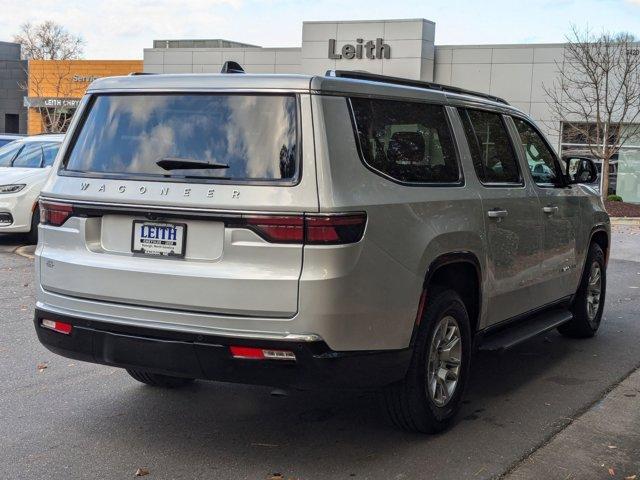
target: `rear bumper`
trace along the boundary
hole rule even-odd
[[[305,342],[258,340],[203,335],[118,325],[56,314],[36,308],[34,322],[39,341],[52,352],[66,357],[89,362],[125,368],[138,368],[169,375],[220,381],[250,384],[305,388],[374,388],[390,384],[403,378],[407,370],[411,356],[411,349],[395,350],[343,352],[332,351],[324,341]],[[230,355],[229,345],[258,347],[294,351],[297,361],[235,359]],[[43,328],[40,321],[44,318],[66,322],[74,325],[71,334],[66,335]]]

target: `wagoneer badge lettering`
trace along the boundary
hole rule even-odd
[[[153,193],[154,189],[153,186],[141,185],[134,189],[139,195],[144,195],[149,192]],[[216,191],[214,188],[208,188],[204,193],[204,198],[214,198]],[[80,185],[80,191],[91,191],[91,182],[82,182]],[[182,191],[183,196],[188,197],[192,196],[193,188],[189,187],[185,187]],[[169,187],[161,187],[157,191],[162,196],[167,196],[170,190]],[[232,199],[240,199],[240,191],[236,189],[233,189],[230,194]],[[103,183],[98,186],[97,193],[106,193],[107,189],[107,185]],[[120,185],[116,187],[118,193],[124,193],[128,190],[126,185]]]

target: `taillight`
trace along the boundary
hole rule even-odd
[[[69,217],[73,215],[73,206],[70,204],[46,201],[40,201],[40,215],[41,223],[46,225],[59,226],[63,225]]]
[[[303,231],[304,222],[302,216],[279,216],[257,215],[255,216],[248,216],[244,218],[246,225],[268,241],[276,243],[302,243],[304,236],[304,229]]]
[[[362,238],[366,223],[366,213],[359,213],[355,214],[317,215],[305,216],[305,244],[322,244],[326,245],[335,244],[345,244],[358,242]]]
[[[241,226],[250,228],[267,241],[275,243],[303,243],[311,245],[326,245],[356,243],[362,238],[366,224],[366,213],[350,213],[346,214],[324,215],[309,214],[305,215],[288,215],[278,216],[260,215],[243,217],[244,222]]]

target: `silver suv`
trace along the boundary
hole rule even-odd
[[[40,239],[36,254],[38,287],[35,326],[40,341],[54,352],[72,358],[125,368],[138,381],[157,386],[177,387],[201,379],[281,386],[382,388],[391,419],[404,429],[432,433],[446,428],[459,408],[475,349],[502,350],[555,327],[569,337],[591,337],[597,331],[603,310],[610,227],[601,200],[585,187],[566,174],[544,136],[527,116],[498,98],[438,85],[351,72],[329,72],[325,77],[230,74],[210,75],[151,75],[108,78],[94,81],[80,105],[41,197]]]

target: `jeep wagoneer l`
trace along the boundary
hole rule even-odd
[[[156,386],[177,387],[198,379],[284,386],[381,388],[393,422],[408,430],[432,432],[446,428],[460,405],[475,349],[501,350],[554,327],[571,337],[591,337],[599,327],[604,302],[610,227],[600,199],[564,172],[555,153],[531,119],[499,98],[438,85],[351,72],[330,72],[325,76],[220,74],[216,75],[145,75],[99,79],[92,83],[76,114],[40,200],[41,222],[36,262],[38,286],[35,326],[40,341],[54,352],[72,358],[125,368],[136,380]]]

